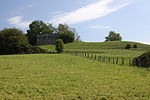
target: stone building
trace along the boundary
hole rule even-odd
[[[37,35],[37,45],[51,45],[49,44],[53,45],[56,44],[56,39],[57,41],[58,37],[56,34],[40,34],[42,35]]]

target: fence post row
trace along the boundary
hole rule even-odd
[[[94,55],[91,53],[84,51],[86,52],[80,51],[65,51],[64,53],[78,56],[82,56],[88,58],[102,62],[104,62],[112,64],[121,64],[122,65],[129,64],[127,65],[132,66],[132,58],[130,58],[126,60],[125,59],[124,57],[115,57],[101,56]]]

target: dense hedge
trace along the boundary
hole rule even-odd
[[[31,49],[32,49],[32,53],[50,53],[48,51],[37,46],[32,46]]]
[[[145,53],[138,57],[133,59],[132,65],[133,64],[135,66],[144,67],[149,68],[150,66],[150,52],[146,52],[148,53]]]

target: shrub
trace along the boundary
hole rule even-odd
[[[14,28],[7,28],[0,31],[0,54],[15,54],[26,53],[30,53],[30,48],[29,48],[30,46],[28,42],[27,38],[23,33],[22,31]]]
[[[131,47],[130,43],[129,45],[128,43],[125,47],[125,49],[130,49]]]
[[[134,43],[133,48],[137,48],[137,44],[135,44]]]
[[[48,51],[37,46],[33,46],[31,47],[32,53],[48,53]]]
[[[7,28],[0,31],[0,54],[25,54],[40,53],[45,53],[49,52],[44,49],[39,48],[41,47],[31,46],[28,42],[27,37],[24,35],[22,31],[14,28]]]
[[[60,39],[59,38],[56,42],[56,46],[55,51],[56,49],[57,53],[62,53],[63,51],[64,46],[63,45],[63,41]]]
[[[150,52],[146,52],[148,53],[145,53],[138,57],[133,59],[133,63],[132,61],[133,66],[146,67],[146,68],[150,67]]]

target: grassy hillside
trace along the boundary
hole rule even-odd
[[[127,45],[125,44],[131,44],[133,46],[135,44],[137,44],[138,48],[136,49],[132,49],[134,50],[141,51],[145,50],[144,51],[150,50],[150,45],[143,44],[135,42],[121,41],[122,42],[118,41],[115,41],[111,42],[77,42],[66,44],[64,46],[66,51],[67,50],[94,50],[109,49],[125,49],[123,48]],[[40,46],[46,49],[53,50],[55,49],[55,46],[53,45],[47,45],[43,46]]]
[[[114,65],[101,63],[96,61],[94,61],[81,57],[74,56],[62,54],[58,55],[43,54],[39,55],[18,55],[0,56],[0,99],[5,100],[16,100],[20,99],[29,100],[69,100],[150,100],[150,70],[142,68],[125,66]]]
[[[139,43],[134,42],[120,41],[122,42],[118,41],[113,41],[115,42],[99,42],[95,43],[89,42],[91,43],[85,42],[78,42],[67,44],[64,45],[64,50],[67,51],[86,51],[92,53],[104,55],[109,56],[116,56],[135,57],[140,55],[145,52],[150,51],[150,45],[147,45]],[[43,46],[39,46],[45,49],[47,49],[51,51],[54,51],[55,50],[55,46],[53,45],[47,45]],[[124,49],[127,44],[131,44],[133,46],[135,44],[137,44],[138,48],[133,48],[128,50]]]

